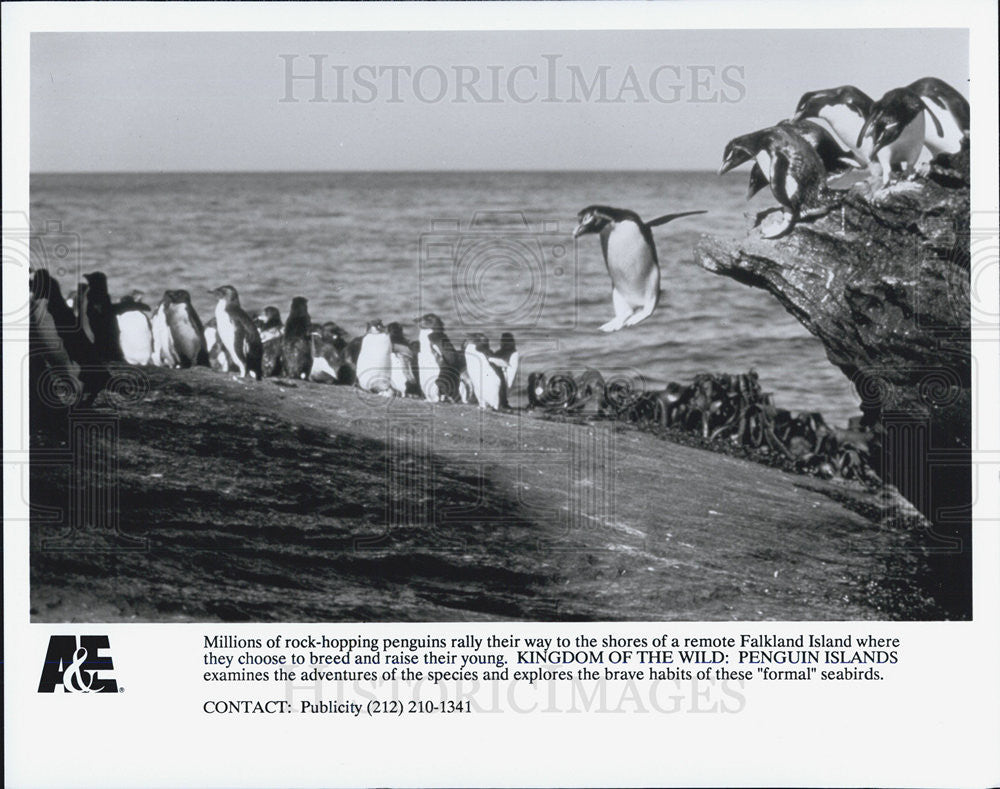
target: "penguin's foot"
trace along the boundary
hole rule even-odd
[[[600,331],[608,333],[620,330],[625,325],[625,321],[631,316],[625,315],[627,316],[617,316],[599,327]]]
[[[634,326],[648,318],[652,313],[653,309],[643,309],[637,311],[628,317],[623,324],[623,328]]]
[[[796,219],[795,214],[787,211],[783,211],[780,220],[768,222],[761,225],[761,237],[769,239],[774,239],[782,236],[791,231],[794,226]]]

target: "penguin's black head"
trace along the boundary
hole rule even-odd
[[[323,335],[332,339],[342,338],[344,333],[342,329],[334,322],[327,322],[322,325]]]
[[[380,318],[373,321],[368,321],[366,330],[368,334],[381,334],[387,332]]]
[[[308,316],[307,298],[299,296],[293,298],[290,307],[289,316]]]
[[[268,329],[282,327],[282,323],[279,310],[273,306],[267,306],[258,316],[257,320],[260,322],[262,328]]]
[[[873,103],[872,98],[851,84],[838,87],[808,92],[802,95],[797,105],[793,120],[797,121],[809,117],[819,117],[823,109],[829,106],[838,105],[846,107],[858,115],[863,119],[868,117]]]
[[[577,216],[578,225],[573,232],[573,237],[577,238],[582,235],[590,233],[599,233],[608,225],[614,222],[614,210],[606,206],[592,205],[580,211]]]
[[[83,275],[87,282],[91,293],[94,294],[100,294],[107,293],[107,276],[102,272],[96,272],[86,273]]]
[[[30,291],[32,296],[37,299],[45,298],[49,298],[58,293],[61,299],[61,292],[58,283],[51,275],[47,269],[42,268],[33,270],[30,279]]]
[[[395,344],[401,344],[406,345],[407,341],[404,335],[402,325],[397,322],[391,322],[386,328],[391,340]]]
[[[223,285],[209,292],[217,297],[228,305],[239,305],[239,297],[235,288],[229,285]]]
[[[718,172],[719,176],[753,159],[761,148],[758,140],[759,132],[751,133],[734,138],[728,142],[724,150],[723,163]]]
[[[191,304],[190,293],[186,290],[181,289],[172,291],[172,299],[174,303]]]
[[[895,141],[910,122],[924,110],[924,105],[916,94],[906,88],[890,90],[872,107],[871,113],[860,130],[856,144],[860,148],[865,137],[869,137],[872,141],[871,157],[875,155],[878,151]]]
[[[516,350],[515,340],[513,334],[509,332],[503,332],[500,337],[500,351],[512,350]]]
[[[434,331],[444,331],[444,325],[440,317],[433,313],[428,313],[420,317],[416,322],[420,329],[430,329]]]
[[[488,339],[484,333],[480,332],[472,332],[467,337],[465,343],[465,347],[471,346],[480,352],[486,354],[491,353]]]

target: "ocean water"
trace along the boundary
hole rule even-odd
[[[702,234],[740,237],[747,217],[773,202],[767,191],[745,202],[745,171],[721,178],[709,173],[543,173],[404,173],[42,174],[31,178],[31,221],[34,228],[48,228],[42,244],[33,246],[33,265],[48,265],[68,294],[83,271],[104,270],[114,299],[138,288],[154,306],[165,289],[186,288],[204,321],[215,308],[209,289],[232,283],[251,315],[272,304],[284,315],[293,296],[307,296],[314,321],[334,320],[351,334],[362,332],[368,319],[398,320],[410,338],[416,338],[415,317],[430,310],[441,315],[456,345],[470,330],[484,330],[496,346],[501,330],[513,331],[522,355],[521,388],[530,370],[598,368],[607,376],[628,377],[638,386],[658,388],[673,380],[684,383],[700,372],[743,372],[754,367],[780,407],[820,411],[836,425],[860,411],[852,385],[826,358],[822,345],[768,294],[707,272],[693,262],[693,248]],[[683,210],[707,209],[707,214],[683,218],[654,230],[662,271],[663,294],[656,313],[640,325],[608,336],[596,328],[612,317],[610,287],[597,236],[570,237],[577,211],[591,203],[630,208],[646,219]],[[56,262],[52,252],[60,243],[71,251]]]

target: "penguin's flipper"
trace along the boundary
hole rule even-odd
[[[933,121],[937,135],[940,137],[944,137],[944,130],[941,122],[935,113],[941,110],[933,106],[933,101],[924,96],[920,96],[921,100],[929,115]]]
[[[792,196],[798,191],[798,183],[789,175],[790,163],[788,157],[779,150],[773,158],[772,173],[770,181],[772,192],[781,205],[786,207],[790,205]],[[789,191],[788,186],[789,181],[793,184],[793,188]]]
[[[746,199],[749,200],[762,189],[768,185],[768,180],[759,165],[755,162],[750,172],[749,180]]]
[[[645,223],[647,227],[653,227],[665,224],[676,219],[687,216],[707,213],[707,210],[696,210],[664,215]]]

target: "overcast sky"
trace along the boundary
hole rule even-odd
[[[716,169],[727,139],[789,116],[803,91],[852,83],[874,97],[929,74],[944,79],[968,97],[968,38],[966,30],[944,30],[330,33],[33,34],[31,41],[31,168],[33,172],[93,171],[535,169]]]

